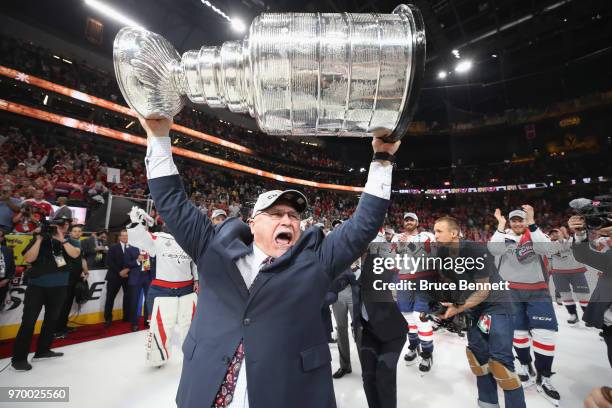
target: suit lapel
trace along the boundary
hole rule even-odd
[[[272,263],[263,266],[259,271],[250,289],[249,299],[246,307],[248,308],[259,291],[265,286],[268,281],[278,273],[284,270],[289,262],[293,257],[294,247],[293,247],[280,257],[275,259]]]
[[[257,294],[262,288],[272,277],[276,276],[276,273],[267,272],[263,272],[260,270],[251,287],[249,293],[248,301],[246,306],[247,310],[250,305]]]
[[[224,252],[230,257],[230,266],[226,271],[244,299],[249,298],[249,291],[243,278],[235,262],[240,258],[249,254],[252,250],[252,245],[247,245],[239,238],[235,238],[228,246]]]

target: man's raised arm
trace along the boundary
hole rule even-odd
[[[127,229],[128,235],[128,242],[129,244],[147,252],[151,257],[157,256],[157,254],[153,238],[150,232],[146,230],[144,226],[140,222],[132,225],[128,225]]]
[[[140,123],[146,131],[148,136],[147,151],[145,162],[149,187],[154,202],[159,213],[177,242],[194,261],[198,259],[200,254],[205,250],[214,233],[211,222],[189,201],[177,168],[172,158],[172,147],[169,132],[172,123],[171,119],[146,119],[140,118]]]
[[[389,160],[374,160],[370,166],[367,183],[356,210],[351,218],[329,234],[323,241],[320,252],[320,259],[333,278],[348,268],[366,249],[369,244],[376,236],[383,224],[390,201],[391,191],[391,184],[393,165]],[[372,142],[374,153],[387,153],[391,155],[396,153],[401,142],[385,143],[379,138],[374,138]]]

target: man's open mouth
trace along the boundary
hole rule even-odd
[[[289,231],[285,231],[277,233],[274,239],[275,244],[280,246],[287,245],[292,241],[293,237],[293,233]]]

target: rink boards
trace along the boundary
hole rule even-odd
[[[105,322],[103,314],[106,295],[106,283],[105,278],[107,269],[101,269],[99,270],[90,270],[88,279],[89,287],[89,295],[90,299],[78,309],[75,302],[70,315],[69,321],[80,324],[93,324]],[[27,285],[17,284],[13,284],[6,299],[10,302],[0,314],[0,340],[10,339],[15,337],[21,322],[24,296]],[[116,297],[113,309],[113,320],[122,319],[122,288]],[[39,334],[44,316],[44,308],[40,314],[35,327],[35,334]]]

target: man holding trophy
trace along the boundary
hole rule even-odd
[[[248,38],[184,53],[182,57],[160,36],[141,29],[125,28],[118,33],[114,47],[115,72],[124,97],[138,114],[148,137],[146,164],[149,186],[155,205],[177,242],[197,264],[201,285],[195,316],[183,345],[183,369],[176,401],[179,407],[332,408],[336,406],[331,374],[331,357],[320,312],[321,305],[331,281],[363,253],[382,226],[391,195],[391,176],[397,150],[414,112],[425,61],[425,40],[422,17],[414,7],[401,5],[391,14],[264,13],[253,21]],[[173,116],[181,110],[188,98],[192,102],[251,114],[264,132],[273,135],[299,135],[372,137],[373,157],[365,187],[354,215],[326,237],[318,227],[300,231],[301,214],[307,209],[307,198],[297,190],[271,190],[260,195],[246,224],[234,216],[215,226],[189,201],[173,159],[169,135]]]

